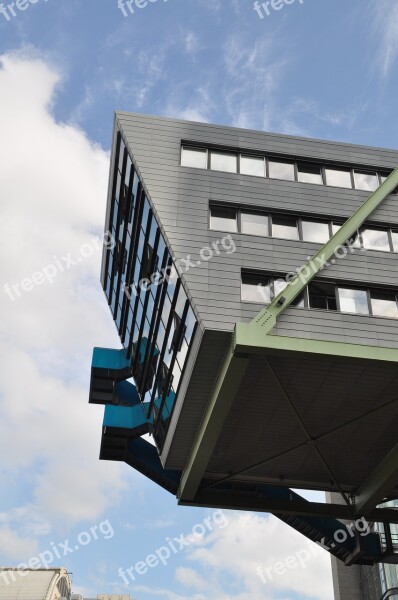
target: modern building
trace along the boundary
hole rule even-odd
[[[0,600],[71,600],[71,583],[68,572],[64,568],[44,569],[25,569],[0,567]]]
[[[398,449],[396,435],[398,368],[398,185],[398,151],[388,150],[118,112],[114,126],[101,281],[121,340],[122,350],[94,349],[89,402],[105,405],[100,458],[124,461],[172,493],[182,505],[234,508],[270,512],[310,539],[323,545],[337,561],[333,565],[337,599],[387,598],[397,560],[395,529],[398,513],[393,502],[398,496]],[[328,504],[307,501],[291,488],[323,491],[330,495]],[[380,590],[366,597],[364,585],[383,579]],[[156,447],[142,436],[152,434]]]

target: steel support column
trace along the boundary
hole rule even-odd
[[[377,505],[382,503],[387,493],[392,489],[397,486],[398,480],[398,446],[397,444],[359,489],[355,495],[355,508],[357,512],[368,512],[375,508]]]

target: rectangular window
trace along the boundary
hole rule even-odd
[[[329,227],[329,222],[320,222],[309,220],[302,220],[303,241],[318,243],[322,244],[327,242],[330,238]]]
[[[388,231],[386,230],[381,230],[374,228],[364,228],[361,232],[363,243],[364,248],[369,249],[385,251],[390,251],[390,245]]]
[[[210,222],[210,229],[215,230],[230,232],[237,232],[237,212],[235,209],[229,208],[211,207]]]
[[[366,290],[354,289],[342,288],[338,288],[339,297],[340,303],[340,308],[341,312],[348,313],[364,314],[368,315],[369,311],[368,298]]]
[[[173,316],[174,324],[174,331],[172,339],[171,346],[168,352],[173,352],[175,349],[178,353],[181,349],[182,345],[186,331],[187,327],[182,325],[182,320],[178,314],[175,311]]]
[[[308,286],[309,307],[313,309],[319,309],[335,311],[337,310],[337,306],[335,288],[333,284],[318,282],[313,282]]]
[[[283,161],[269,160],[269,177],[271,178],[290,181],[294,181],[295,177],[294,162]]]
[[[282,292],[287,288],[288,282],[282,278],[278,278],[273,281],[273,293],[272,297],[275,298]],[[301,294],[293,300],[291,306],[303,308],[305,305],[304,294]]]
[[[115,273],[119,271],[123,268],[124,260],[124,250],[120,241],[121,240],[117,240],[117,241],[114,252],[114,265]]]
[[[210,158],[210,169],[214,170],[235,173],[237,172],[237,155],[233,153],[229,153],[219,152],[212,151]]]
[[[266,276],[246,273],[242,273],[241,296],[242,301],[253,302],[260,304],[270,304],[272,297],[272,279]]]
[[[325,168],[326,177],[326,181],[327,185],[331,186],[348,188],[352,188],[351,173],[351,169],[345,169]]]
[[[398,308],[396,295],[392,292],[383,292],[371,291],[371,297],[372,315],[393,318],[398,318]]]
[[[398,252],[398,231],[392,231],[392,237],[394,252]]]
[[[158,262],[158,258],[156,254],[155,258],[155,262],[152,266],[154,255],[154,250],[150,244],[147,244],[144,250],[143,254],[141,267],[140,274],[140,280],[145,279],[150,279],[153,273],[157,273]]]
[[[207,150],[199,148],[194,148],[182,147],[181,165],[183,166],[206,169],[207,167]]]
[[[251,156],[245,155],[241,155],[240,160],[240,173],[246,175],[265,177],[265,159],[262,157]]]
[[[268,215],[264,215],[257,213],[251,213],[241,212],[241,232],[247,234],[262,236],[269,236],[269,227],[268,223],[269,219]]]
[[[358,171],[354,170],[354,176],[355,188],[360,190],[371,191],[375,191],[378,186],[378,180],[377,173],[368,172],[362,171]]]
[[[299,162],[298,167],[298,181],[302,183],[318,184],[321,185],[323,184],[323,179],[322,174],[321,167],[316,165],[307,165]]]
[[[298,240],[299,238],[297,222],[297,218],[272,216],[272,236],[278,238],[294,240]]]

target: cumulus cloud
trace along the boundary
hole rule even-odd
[[[208,592],[206,596],[229,600],[271,600],[275,598],[289,597],[293,594],[301,594],[309,600],[331,600],[333,596],[331,586],[330,558],[328,554],[276,518],[244,513],[228,513],[228,526],[222,529],[216,529],[208,536],[197,542],[189,557],[189,561],[195,561],[195,566],[201,565],[205,572]],[[292,568],[286,568],[284,575],[278,575],[273,566],[280,562],[285,565],[288,557],[297,557],[300,552],[308,559]],[[258,567],[270,569],[262,581],[258,573]],[[187,586],[193,579],[189,580],[188,573],[183,573]],[[215,595],[209,594],[209,586]]]
[[[14,513],[1,530],[2,539],[11,539],[10,544],[0,543],[1,548],[15,548],[15,556],[21,551],[24,538],[29,551],[36,550],[30,536],[44,534],[44,514],[53,527],[96,518],[117,500],[125,485],[121,464],[98,462],[102,409],[87,405],[91,354],[93,345],[116,346],[113,324],[100,288],[99,278],[109,162],[109,154],[94,144],[76,127],[56,121],[52,109],[62,74],[45,61],[21,52],[0,56],[0,95],[3,109],[0,114],[1,222],[2,278],[0,288],[0,305],[3,317],[0,344],[2,367],[0,378],[0,454],[3,458],[2,473],[11,493],[18,495],[22,482],[25,505],[21,502],[20,515]],[[55,265],[56,273],[51,283],[41,276],[32,284],[34,274],[43,273],[48,265]]]

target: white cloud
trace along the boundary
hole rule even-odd
[[[100,287],[99,276],[102,246],[98,239],[103,229],[109,165],[109,154],[93,143],[76,127],[55,121],[51,108],[63,75],[43,60],[21,53],[0,56],[0,95],[3,109],[0,114],[1,214],[2,279],[0,289],[0,307],[3,315],[0,342],[2,365],[0,376],[0,451],[3,476],[15,495],[23,483],[24,488],[19,517],[15,512],[3,527],[1,535],[10,539],[16,555],[27,544],[32,546],[31,537],[38,537],[46,532],[44,514],[53,527],[66,527],[83,520],[96,519],[115,503],[126,485],[121,464],[98,462],[103,408],[87,405],[92,346],[117,346],[112,320]],[[46,281],[23,293],[20,282],[56,262],[65,268],[59,269],[52,284]],[[11,301],[3,285],[19,285],[20,296]],[[77,263],[68,269],[62,258],[70,253]],[[82,254],[83,247],[93,249],[86,259]]]
[[[372,11],[371,11],[374,36],[379,47],[377,61],[385,78],[388,77],[398,56],[398,5],[396,0],[372,0]]]
[[[222,529],[217,529],[203,540],[190,554],[189,559],[197,564],[201,564],[207,574],[212,575],[208,577],[209,585],[222,589],[222,580],[230,581],[229,588],[235,582],[240,590],[243,582],[244,592],[216,595],[218,599],[250,600],[263,600],[283,597],[285,593],[287,599],[291,593],[301,594],[309,600],[328,600],[332,598],[330,559],[328,554],[276,518],[242,513],[227,513],[229,521],[228,526]],[[273,569],[276,562],[284,563],[289,556],[297,556],[298,552],[308,550],[309,557],[304,566],[298,565],[294,568],[287,568],[284,574],[278,576]],[[257,573],[258,567],[269,567],[271,575],[265,585]]]
[[[176,571],[176,580],[180,583],[185,587],[200,590],[204,589],[206,587],[206,583],[194,569],[185,567],[179,567]]]
[[[2,549],[2,553],[7,559],[18,562],[22,559],[27,557],[28,559],[36,554],[38,550],[38,545],[35,539],[20,535],[9,527],[5,526],[6,527],[0,527],[0,548]]]

